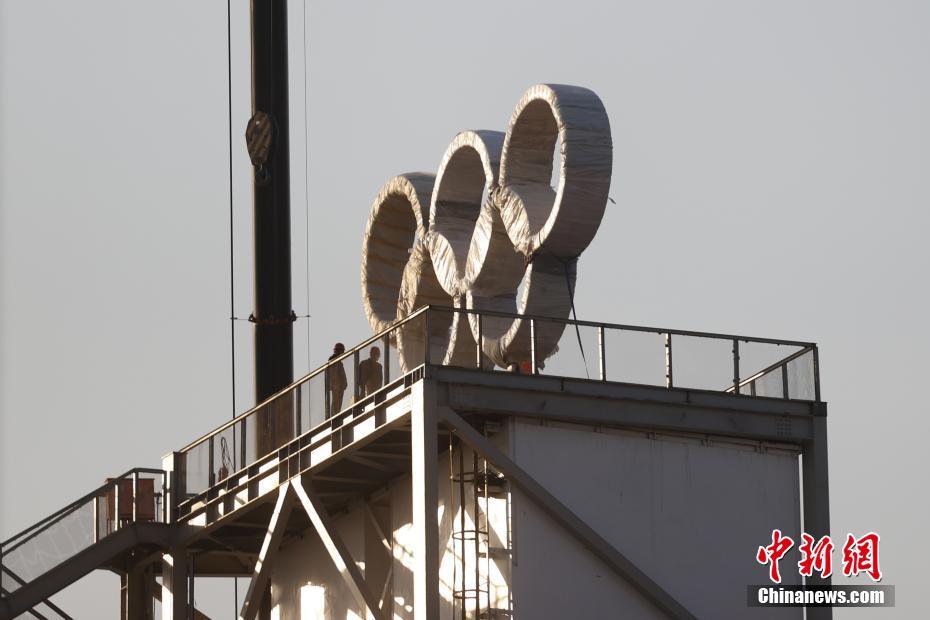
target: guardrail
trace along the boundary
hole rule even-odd
[[[176,520],[195,523],[198,517],[205,516],[204,525],[245,505],[261,495],[262,480],[274,477],[276,486],[282,472],[288,479],[323,461],[342,448],[392,422],[398,415],[388,415],[390,407],[404,398],[409,392],[409,386],[420,378],[423,366],[394,380],[376,391],[361,398],[346,409],[305,433],[257,459],[246,467],[198,493],[187,493],[178,502]]]
[[[126,525],[135,522],[166,522],[168,518],[167,507],[164,500],[167,489],[167,474],[161,469],[135,468],[115,478],[3,542],[0,546],[0,562],[3,592],[12,594],[23,585],[31,581]]]
[[[817,348],[814,343],[735,335],[552,318],[486,310],[425,306],[392,326],[333,359],[281,391],[175,453],[176,505],[189,512],[194,502],[214,501],[203,494],[214,486],[234,493],[237,484],[220,485],[235,473],[252,466],[297,437],[307,434],[316,438],[321,431],[347,422],[349,414],[374,393],[423,364],[467,366],[488,371],[516,372],[711,391],[786,399],[820,400]],[[383,376],[372,384],[367,378],[362,357],[374,347],[381,349]],[[504,354],[511,356],[506,369],[500,366]],[[404,355],[397,355],[400,342]]]

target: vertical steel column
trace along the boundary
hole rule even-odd
[[[435,395],[435,386],[429,379],[423,379],[413,385],[411,391],[412,410],[411,414],[412,500],[414,551],[413,565],[414,595],[413,620],[435,620],[440,617],[439,580],[439,534],[437,518],[438,504],[438,436],[437,407]]]
[[[254,208],[255,334],[255,380],[256,402],[261,402],[293,381],[293,337],[291,287],[288,78],[287,0],[251,0],[252,71],[252,113],[262,112],[271,116],[273,130],[268,160],[253,182]]]
[[[121,579],[123,586],[123,597],[121,603],[121,617],[130,620],[145,620],[151,617],[152,603],[152,593],[149,581],[155,579],[150,573],[147,566],[133,565]]]
[[[481,588],[480,557],[481,553],[480,544],[481,527],[479,513],[480,508],[479,503],[479,489],[478,485],[479,467],[479,456],[477,452],[473,450],[472,469],[472,490],[473,500],[472,504],[473,514],[474,536],[474,550],[475,615],[476,618],[481,618]]]
[[[161,603],[163,620],[188,620],[189,616],[188,595],[188,555],[185,548],[172,548],[169,553],[163,554],[162,578],[162,590]]]
[[[803,527],[803,531],[807,532],[817,540],[830,533],[827,439],[827,407],[825,403],[817,403],[814,408],[813,427],[813,437],[802,446]],[[811,607],[806,609],[806,617],[810,620],[832,620],[832,607]],[[806,578],[806,584],[817,586],[829,586],[832,578],[822,579],[815,571],[813,576]]]
[[[606,381],[606,365],[605,330],[604,326],[602,325],[598,327],[598,338],[599,360],[599,372],[601,381]]]

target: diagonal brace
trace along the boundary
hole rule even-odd
[[[627,580],[634,588],[672,619],[694,620],[695,616],[691,613],[665,590],[547,490],[529,474],[509,458],[451,409],[444,407],[439,410],[440,419],[453,429],[461,440],[475,450],[483,454],[504,476],[596,556],[606,564],[616,573]]]
[[[332,560],[360,607],[367,608],[370,614],[377,620],[386,620],[379,605],[379,601],[374,597],[355,562],[352,558],[345,544],[335,529],[322,503],[317,497],[313,489],[305,489],[298,476],[290,480],[292,486]]]
[[[278,496],[259,555],[256,561],[251,581],[239,616],[240,620],[254,620],[261,604],[270,578],[270,569],[278,553],[294,503],[295,498],[289,484],[284,484],[279,487]]]

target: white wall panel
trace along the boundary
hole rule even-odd
[[[775,527],[798,540],[800,525],[798,456],[784,450],[760,452],[750,447],[672,437],[647,437],[645,433],[596,432],[591,428],[540,425],[521,422],[514,424],[513,450],[516,462],[699,618],[741,618],[747,614],[746,585],[766,582],[766,569],[754,561],[756,548],[769,542]],[[661,618],[648,602],[599,561],[518,490],[513,493],[515,547],[513,585],[516,617],[537,620],[564,618]],[[753,609],[753,618],[802,618],[802,609]],[[782,560],[783,584],[799,584],[795,557]]]

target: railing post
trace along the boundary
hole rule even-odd
[[[739,342],[737,338],[732,340],[733,347],[732,351],[733,357],[733,370],[734,374],[733,379],[734,394],[740,394],[740,365]]]
[[[138,511],[137,507],[138,503],[138,493],[139,471],[133,471],[132,484],[133,492],[132,519],[133,523],[137,522],[138,516]]]
[[[176,522],[178,518],[178,506],[186,491],[185,456],[184,452],[174,452],[164,457],[162,461],[165,472],[167,488],[165,492],[165,505],[166,523]]]
[[[430,320],[431,308],[427,307],[424,314],[424,321],[425,325],[424,332],[424,364],[429,366],[430,362],[431,337],[430,330]]]
[[[477,326],[476,353],[476,368],[480,369],[484,366],[482,365],[483,357],[483,319],[480,313],[476,315]],[[466,319],[467,321],[467,314]]]
[[[390,332],[383,337],[384,360],[383,364],[384,380],[384,384],[387,385],[390,381]]]
[[[116,478],[114,484],[114,526],[113,531],[115,532],[119,529],[120,521],[120,486],[121,478]]]
[[[247,463],[247,417],[242,415],[242,420],[240,424],[239,439],[239,444],[240,456],[239,467],[245,467]]]
[[[534,318],[530,318],[530,338],[531,360],[531,373],[534,375],[538,374],[537,351],[537,337],[536,322]]]
[[[96,495],[93,500],[93,540],[95,543],[99,541],[99,509],[100,497]]]
[[[208,440],[208,488],[213,486],[215,483],[214,463],[215,459],[214,448],[214,437],[212,434]]]
[[[331,410],[330,376],[330,366],[328,363],[324,368],[323,372],[324,376],[324,420],[329,418],[334,414]]]
[[[162,518],[162,523],[167,523],[169,518],[168,503],[168,490],[169,482],[168,482],[170,473],[163,470],[161,475],[162,479],[162,486],[161,484],[162,491],[161,496]]]
[[[361,396],[360,383],[359,364],[360,358],[359,351],[356,349],[353,353],[352,359],[353,367],[354,395],[354,402],[357,402]]]
[[[296,386],[295,391],[295,398],[296,402],[294,426],[295,430],[295,437],[302,435],[302,422],[301,418],[302,406],[302,394],[303,388],[307,383],[301,383]]]
[[[599,365],[600,381],[606,381],[606,354],[605,333],[605,329],[603,325],[598,327],[598,338],[599,360]]]
[[[665,334],[665,352],[666,374],[666,384],[667,388],[671,388],[674,386],[673,377],[673,362],[672,339],[672,335],[670,332]]]
[[[783,393],[783,398],[787,400],[789,397],[789,389],[787,369],[787,363],[785,363],[780,366],[781,372],[782,383]]]
[[[819,353],[818,348],[815,344],[812,348],[812,362],[814,377],[814,383],[815,401],[820,402],[821,400],[820,380],[819,373]]]

